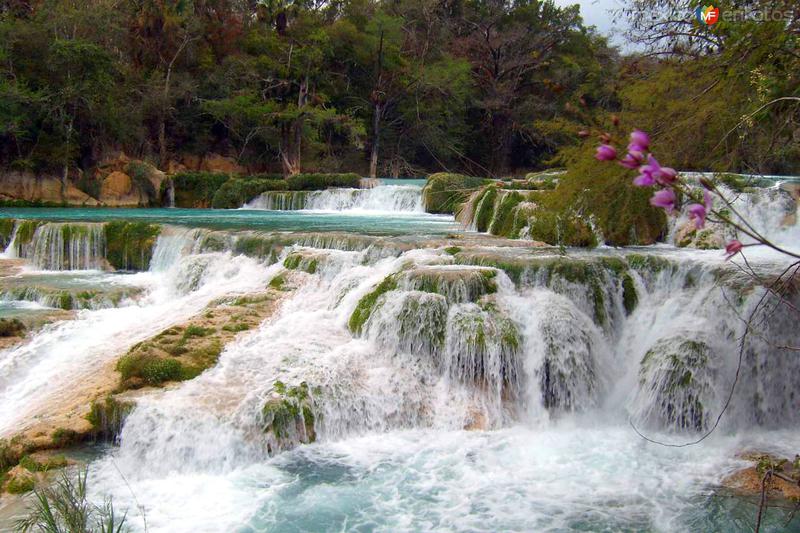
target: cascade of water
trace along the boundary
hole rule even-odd
[[[43,270],[81,270],[102,269],[105,265],[105,232],[102,224],[94,223],[77,224],[71,223],[47,223],[38,225],[29,242],[22,243],[16,242],[16,237],[11,245],[15,247],[17,256],[28,259],[37,268]]]
[[[111,363],[132,345],[198,313],[211,301],[224,295],[262,290],[273,273],[255,260],[242,255],[234,256],[229,252],[217,252],[192,254],[188,243],[194,242],[194,235],[167,231],[157,240],[158,260],[149,271],[127,276],[128,283],[144,287],[147,293],[136,300],[127,300],[120,307],[81,312],[75,319],[47,326],[27,342],[12,349],[0,352],[0,435],[4,436],[24,422],[31,413],[47,412],[48,407],[73,399],[75,384],[82,383],[98,369]],[[167,250],[178,247],[178,253],[169,254]]]
[[[297,191],[282,192],[274,191],[266,192],[248,203],[244,207],[250,209],[283,210],[313,210],[317,211],[419,213],[424,212],[422,202],[421,187],[410,185],[381,185],[370,189],[360,189],[340,188],[309,192]]]

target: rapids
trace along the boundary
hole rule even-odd
[[[25,344],[0,353],[0,437],[10,436],[25,420],[69,392],[69,385],[123,353],[129,346],[199,312],[216,297],[260,290],[279,274],[293,281],[276,314],[225,347],[216,366],[190,381],[140,397],[124,424],[116,447],[104,448],[90,464],[91,496],[98,502],[110,494],[135,530],[187,532],[248,531],[642,531],[737,530],[752,521],[756,507],[719,489],[720,479],[745,464],[736,454],[747,449],[770,450],[792,458],[800,441],[800,359],[783,345],[800,344],[795,321],[781,313],[760,316],[761,335],[750,335],[743,351],[742,380],[718,431],[700,446],[670,449],[645,442],[628,425],[669,443],[690,441],[713,426],[736,374],[743,317],[753,310],[765,292],[718,250],[681,250],[668,246],[621,250],[560,251],[468,235],[456,240],[441,237],[454,229],[452,219],[419,214],[404,192],[385,190],[394,200],[380,200],[381,210],[412,213],[394,218],[373,215],[369,195],[330,194],[313,207],[339,213],[283,212],[289,231],[323,215],[336,233],[276,233],[274,227],[230,226],[230,217],[272,217],[254,209],[192,215],[175,209],[174,224],[186,224],[186,217],[217,217],[215,224],[195,218],[189,224],[210,229],[165,225],[157,238],[148,271],[133,273],[84,272],[102,264],[104,248],[93,228],[115,214],[56,211],[39,219],[80,219],[85,231],[70,231],[65,243],[62,221],[38,226],[16,284],[53,275],[136,288],[136,294],[107,306],[80,310],[74,319],[48,325]],[[766,278],[786,266],[778,257],[754,256],[753,267]],[[785,531],[782,510],[769,511],[766,531]],[[8,301],[47,306],[47,300],[9,297]],[[164,223],[171,215],[158,212],[145,220]],[[371,220],[384,219],[380,231],[370,231]]]

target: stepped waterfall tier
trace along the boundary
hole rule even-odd
[[[90,497],[98,502],[111,495],[134,530],[150,531],[509,530],[725,530],[738,520],[733,499],[717,490],[721,479],[742,464],[738,451],[767,446],[789,454],[800,433],[800,360],[791,348],[800,342],[792,316],[773,311],[776,297],[763,285],[786,267],[776,257],[754,257],[751,264],[761,283],[715,250],[682,250],[672,247],[582,250],[541,247],[470,232],[442,236],[436,229],[442,219],[420,213],[416,222],[395,219],[397,236],[346,232],[295,232],[163,224],[158,219],[73,221],[18,220],[11,225],[3,261],[9,273],[0,279],[1,304],[24,302],[73,314],[49,322],[0,353],[0,439],[29,439],[29,450],[53,445],[49,436],[66,432],[108,439],[115,445],[92,450]],[[376,189],[305,194],[302,210],[415,211],[420,197]],[[742,376],[719,427],[704,447],[680,449],[648,445],[629,426],[666,442],[685,442],[711,429],[722,411],[737,373]],[[760,330],[742,345],[746,317],[765,301],[769,304],[755,316]],[[791,305],[800,305],[796,286],[783,295]],[[776,528],[784,515],[770,514],[767,523]]]

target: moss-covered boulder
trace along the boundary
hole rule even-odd
[[[111,266],[118,270],[132,270],[143,271],[149,268],[155,244],[161,229],[159,225],[142,222],[114,221],[105,224],[104,228],[106,244],[106,259]]]
[[[659,340],[650,348],[642,359],[639,372],[639,392],[637,400],[642,421],[660,428],[679,430],[702,431],[708,428],[712,414],[710,410],[713,397],[713,385],[714,371],[711,365],[712,352],[707,344],[702,340],[692,339],[690,335],[680,335]]]
[[[350,317],[348,324],[349,330],[355,334],[361,334],[363,330],[364,325],[370,317],[377,304],[380,297],[384,294],[397,288],[397,281],[395,276],[391,275],[385,278],[372,290],[360,299]]]
[[[394,291],[383,294],[379,299],[364,328],[366,334],[391,353],[438,356],[444,348],[448,311],[447,300],[441,295],[428,292],[414,291]]]
[[[267,446],[270,454],[304,443],[310,443],[316,440],[314,407],[310,389],[306,382],[302,382],[294,386],[289,386],[280,381],[275,381],[270,396],[263,405],[261,413],[263,430],[268,435]]]
[[[601,343],[594,331],[592,323],[565,298],[552,294],[542,306],[543,311],[540,315],[538,343],[536,347],[541,353],[542,363],[538,372],[543,404],[548,409],[558,411],[577,411],[584,410],[595,405],[600,384],[595,353]]]
[[[405,290],[414,290],[439,294],[445,297],[448,302],[474,302],[483,295],[495,293],[497,289],[497,270],[490,268],[463,266],[423,266],[399,273],[397,277],[398,286]]]
[[[425,209],[428,213],[449,214],[455,214],[461,205],[469,196],[473,192],[481,187],[487,180],[453,173],[437,173],[429,176],[422,192]]]
[[[473,303],[454,305],[449,312],[446,337],[446,350],[442,360],[442,366],[445,373],[455,380],[491,388],[495,393],[506,392],[513,397],[518,391],[520,371],[519,351],[521,343],[521,337],[514,323],[491,306],[482,307]]]
[[[324,258],[321,254],[310,251],[296,251],[288,254],[283,263],[284,267],[290,270],[296,270],[306,272],[310,274],[315,274],[318,270]]]

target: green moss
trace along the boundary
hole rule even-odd
[[[451,246],[446,248],[445,247],[445,252],[450,255],[455,255],[459,253],[459,252],[463,249],[457,246]]]
[[[515,191],[516,192],[504,193],[497,206],[491,225],[488,229],[494,235],[511,237],[515,226],[515,208],[525,199],[523,195]]]
[[[65,291],[60,294],[58,302],[60,308],[65,310],[69,310],[73,309],[73,300],[72,295],[68,292]]]
[[[254,235],[243,235],[236,239],[234,245],[234,253],[241,254],[253,258],[265,260],[270,263],[277,261],[278,256],[281,251],[283,246],[271,238]]]
[[[269,191],[285,191],[288,186],[286,181],[279,175],[267,175],[258,177],[252,176],[241,178],[232,178],[226,181],[215,193],[211,204],[213,208],[228,209],[238,208],[263,193]]]
[[[322,190],[333,187],[348,188],[359,188],[361,177],[353,173],[343,173],[339,174],[333,173],[328,174],[318,173],[310,173],[308,174],[300,174],[288,177],[286,180],[288,189],[294,191]]]
[[[269,281],[269,287],[280,291],[284,290],[286,282],[286,277],[282,274],[278,274]]]
[[[216,331],[212,328],[207,328],[195,325],[189,325],[185,330],[183,336],[186,339],[193,337],[204,337]]]
[[[25,220],[19,222],[16,237],[15,244],[18,250],[22,246],[29,244],[33,239],[33,237],[37,228],[44,223],[43,221],[33,220]]]
[[[666,259],[652,255],[634,254],[630,254],[625,257],[628,264],[633,269],[644,272],[656,273],[665,270],[671,269],[673,265]]]
[[[133,409],[134,405],[129,402],[118,401],[115,397],[108,395],[104,400],[92,402],[90,410],[86,417],[92,426],[92,433],[95,438],[108,441],[114,441],[118,436],[124,423],[125,419]]]
[[[349,320],[348,325],[351,332],[358,334],[362,332],[363,326],[369,318],[373,311],[379,297],[387,292],[397,289],[397,282],[394,276],[387,276],[375,289],[360,299]]]
[[[0,337],[20,337],[24,336],[27,328],[19,319],[15,318],[8,319],[4,318],[0,320]]]
[[[235,323],[231,324],[224,325],[222,329],[226,331],[233,332],[239,332],[248,330],[252,327],[247,324],[243,323]]]
[[[118,270],[136,270],[143,271],[149,268],[155,242],[161,230],[160,226],[143,222],[114,221],[105,224],[104,228],[106,240],[106,257],[110,265]]]
[[[20,460],[18,465],[32,473],[49,471],[53,469],[62,468],[67,465],[67,459],[62,455],[55,455],[46,458],[44,462],[38,462],[29,455],[25,455]]]
[[[54,445],[59,448],[64,448],[72,445],[78,442],[79,436],[77,432],[70,429],[58,428],[52,433],[51,438]]]
[[[634,281],[630,274],[625,273],[622,279],[623,300],[623,304],[627,315],[630,315],[636,307],[638,303],[638,296]]]
[[[267,400],[262,409],[265,431],[270,431],[279,439],[286,438],[294,434],[295,427],[301,426],[305,428],[305,436],[300,435],[301,442],[313,442],[316,436],[314,431],[315,417],[310,404],[309,387],[305,381],[296,386],[288,387],[282,381],[276,381],[273,386],[273,391],[280,396]]]
[[[454,214],[471,193],[481,187],[487,181],[481,178],[472,177],[451,173],[439,173],[429,176],[427,182],[422,191],[425,208],[428,213]]]
[[[475,226],[478,232],[486,232],[489,228],[494,216],[495,204],[498,194],[496,186],[492,185],[484,188],[480,197],[476,201]]]
[[[3,248],[7,247],[10,242],[16,222],[14,219],[6,218],[0,218],[0,244]]]
[[[178,360],[172,359],[161,358],[153,356],[128,354],[122,357],[118,362],[116,368],[120,373],[123,380],[126,381],[135,378],[141,379],[144,384],[151,385],[159,385],[168,381],[181,381],[183,374],[182,364]]]
[[[630,173],[619,165],[599,162],[594,158],[596,146],[592,140],[570,151],[566,150],[567,172],[559,178],[559,186],[546,196],[546,207],[562,214],[571,211],[584,220],[593,220],[608,244],[616,246],[653,244],[667,232],[667,221],[663,210],[653,208],[649,203],[650,189],[633,186]]]
[[[528,219],[530,239],[558,246],[585,247],[594,247],[598,244],[596,236],[591,227],[583,218],[575,214],[569,209],[561,211],[544,208],[536,208]]]
[[[603,327],[607,325],[608,319],[605,306],[605,300],[604,293],[600,284],[595,279],[591,284],[591,288],[593,300],[595,320],[595,323]]]
[[[6,484],[6,489],[9,494],[23,494],[33,491],[35,483],[33,476],[27,475],[20,475],[9,480]]]

